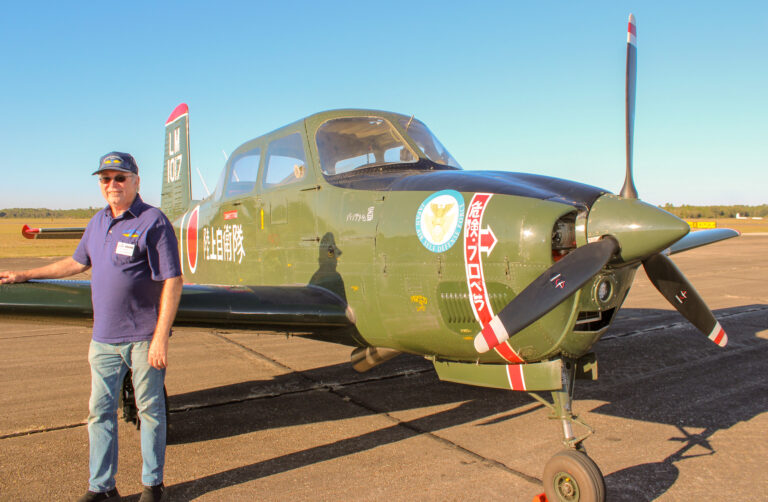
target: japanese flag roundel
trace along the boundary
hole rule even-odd
[[[187,223],[185,244],[187,257],[188,266],[191,273],[195,273],[196,269],[198,253],[197,243],[199,206],[197,206],[192,212]]]

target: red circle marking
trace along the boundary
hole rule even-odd
[[[196,271],[197,257],[197,245],[198,223],[198,218],[199,206],[195,208],[190,216],[187,226],[187,233],[186,244],[188,263],[191,272]]]

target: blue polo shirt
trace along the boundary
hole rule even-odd
[[[172,225],[162,211],[143,202],[138,194],[130,208],[119,217],[113,218],[109,205],[97,213],[89,222],[73,257],[80,264],[92,267],[91,287],[94,316],[93,340],[104,343],[116,343],[151,340],[156,326],[163,281],[181,275],[178,245]]]

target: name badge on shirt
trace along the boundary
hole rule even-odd
[[[135,245],[130,243],[122,242],[118,242],[116,249],[116,254],[127,256],[132,256],[134,251]]]

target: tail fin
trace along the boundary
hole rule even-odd
[[[183,103],[176,107],[167,120],[165,125],[166,139],[164,157],[164,164],[163,183],[161,193],[161,209],[172,222],[186,212],[192,200],[190,167],[189,118],[188,106]]]

